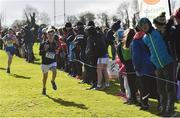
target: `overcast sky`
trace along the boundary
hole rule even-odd
[[[0,0],[0,14],[4,14],[5,17],[6,15],[6,24],[4,25],[10,25],[12,24],[14,20],[23,18],[23,9],[28,5],[32,6],[38,9],[39,12],[47,12],[51,19],[51,24],[53,24],[53,20],[54,12],[53,7],[54,9],[54,0]],[[105,12],[109,14],[115,14],[117,10],[118,7],[123,0],[65,0],[66,2],[66,14],[69,15],[76,15],[82,12],[89,11],[93,12],[94,13]],[[56,22],[59,24],[63,23],[63,15],[64,9],[63,4],[64,6],[64,0],[55,0],[56,2],[56,15],[58,15],[56,19]],[[180,6],[180,0],[172,0],[170,1],[175,1],[179,4],[175,4],[179,6]],[[166,2],[169,0],[163,0],[162,1]],[[129,2],[132,0],[124,0]]]
[[[54,0],[0,0],[0,13],[4,13],[4,15],[6,10],[6,25],[12,24],[13,21],[17,19],[22,19],[23,9],[27,6],[25,5],[30,5],[36,8],[41,12],[44,11],[48,13],[51,19],[51,23],[53,23],[53,14],[54,16],[53,10],[54,4]],[[118,6],[121,0],[66,0],[66,13],[70,15],[73,14],[78,14],[85,11],[91,11],[95,13],[100,12],[107,12],[110,14],[111,14],[115,13]],[[56,14],[58,15],[57,19],[57,23],[62,23],[63,21],[63,16],[62,16],[64,9],[63,11],[64,0],[56,0]]]

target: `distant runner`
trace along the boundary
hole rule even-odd
[[[10,67],[12,62],[13,56],[15,53],[16,48],[15,45],[19,46],[18,40],[17,39],[15,35],[14,36],[14,32],[13,29],[9,28],[8,31],[8,33],[2,38],[4,39],[2,39],[5,46],[5,49],[8,56],[8,60],[7,73],[10,73]]]

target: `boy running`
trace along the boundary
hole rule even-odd
[[[46,41],[40,45],[40,51],[39,53],[42,57],[42,66],[41,66],[43,74],[43,87],[42,94],[45,95],[46,95],[46,83],[48,76],[48,71],[51,70],[52,72],[52,78],[51,83],[54,90],[57,90],[57,87],[55,81],[57,71],[56,70],[57,65],[56,58],[56,52],[57,46],[54,40],[53,41],[54,37],[54,30],[50,28],[47,31],[47,37],[48,37],[47,41]]]
[[[16,49],[15,44],[18,45],[19,45],[18,41],[15,35],[14,36],[14,32],[10,27],[8,30],[8,33],[4,36],[2,40],[5,46],[5,49],[8,56],[8,60],[7,73],[10,73],[10,68],[12,61],[14,53],[15,55],[15,51]]]

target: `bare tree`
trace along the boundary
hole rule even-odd
[[[38,10],[35,8],[29,5],[27,5],[24,10],[23,13],[23,17],[26,18],[27,22],[27,24],[31,27],[35,26],[36,19],[38,18],[39,14]]]
[[[66,17],[66,21],[69,22],[73,23],[71,24],[76,24],[78,22],[78,18],[74,15],[70,15]]]
[[[84,24],[86,24],[86,22],[87,22],[85,17],[83,17],[85,16],[81,14],[79,17],[80,21]]]
[[[119,14],[121,20],[122,20],[124,28],[125,27],[129,27],[130,25],[129,12],[129,4],[131,4],[127,1],[123,0],[119,6],[117,10],[118,15]]]
[[[107,14],[105,12],[97,14],[98,19],[100,19],[101,25],[104,26],[109,27],[109,18],[108,14]]]
[[[19,30],[26,24],[26,21],[24,20],[16,20],[12,23],[11,27],[16,30],[18,31]]]
[[[26,5],[26,6],[23,12],[23,17],[27,18],[26,17],[26,15],[31,16],[32,16],[34,12],[36,15],[36,19],[39,14],[38,10],[34,7],[29,5]]]
[[[115,15],[112,16],[112,21],[115,22],[119,20],[117,16]]]
[[[132,0],[131,5],[131,12],[133,16],[132,17],[132,26],[135,27],[136,27],[136,25],[139,19],[140,19],[139,12],[139,5],[138,0]]]
[[[88,21],[94,21],[95,19],[95,15],[94,14],[90,12],[85,12],[87,13],[81,13],[79,17],[80,21],[84,23],[85,24],[87,24]]]
[[[41,12],[39,15],[38,22],[42,23],[40,24],[44,24],[48,25],[50,22],[51,21],[49,15],[45,12]]]
[[[87,21],[91,21],[95,20],[95,15],[93,13],[89,12],[87,12],[86,14],[85,12],[85,17]]]

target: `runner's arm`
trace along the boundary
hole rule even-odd
[[[44,45],[44,43],[42,43],[43,44],[40,44],[39,50],[39,54],[41,57],[44,53],[45,55],[46,50],[45,52]]]

